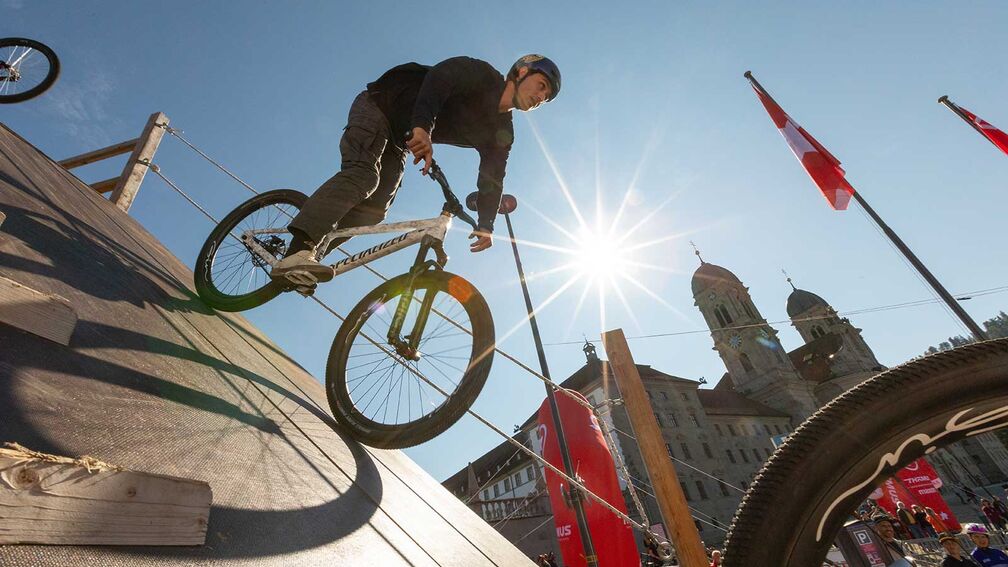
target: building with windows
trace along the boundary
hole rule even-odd
[[[774,449],[798,424],[838,395],[883,369],[858,329],[818,295],[793,287],[786,303],[788,316],[805,344],[788,352],[778,338],[778,333],[760,313],[743,283],[731,271],[702,260],[691,281],[694,301],[709,326],[713,345],[727,371],[713,388],[701,388],[702,381],[675,376],[639,363],[637,367],[702,538],[709,544],[720,544],[747,487]],[[524,454],[505,442],[444,482],[446,486],[531,557],[557,548],[541,469]],[[607,402],[619,399],[607,362],[597,357],[594,345],[585,344],[586,363],[560,385],[583,393],[598,409],[639,495],[644,513],[651,525],[662,522],[624,407]],[[1008,472],[1008,453],[994,435],[985,433],[931,459],[939,472],[954,483],[1003,482]],[[527,447],[538,450],[534,414],[519,428],[517,435]],[[626,489],[629,514],[637,520],[643,519]]]

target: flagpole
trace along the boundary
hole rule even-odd
[[[966,326],[978,341],[986,340],[985,334],[981,328],[908,247],[868,204],[857,190],[853,190],[852,196],[870,216],[897,248],[908,260],[953,312]],[[750,71],[746,71],[744,75],[761,93],[780,107],[769,93],[759,84]],[[942,97],[946,102],[948,97]]]
[[[947,95],[944,95],[938,99],[938,102],[944,105],[966,122],[985,138],[989,140],[988,136],[983,131],[976,123],[967,116],[963,112],[956,104],[949,100]]]

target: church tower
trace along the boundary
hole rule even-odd
[[[842,347],[832,356],[830,367],[833,377],[830,381],[838,389],[827,400],[856,385],[884,368],[879,362],[861,334],[861,329],[857,328],[846,318],[840,318],[835,309],[819,296],[808,291],[796,288],[790,278],[787,279],[793,290],[787,300],[787,313],[793,325],[807,345],[829,334],[839,337]]]
[[[747,397],[790,415],[796,425],[816,411],[818,404],[811,384],[805,381],[796,370],[778,338],[777,331],[770,326],[753,303],[747,289],[737,277],[725,268],[701,260],[701,264],[692,277],[692,289],[695,302],[711,331],[715,349],[722,358],[737,392]]]

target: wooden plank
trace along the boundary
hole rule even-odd
[[[118,185],[114,189],[110,198],[121,210],[128,212],[135,198],[140,185],[148,169],[147,163],[151,161],[165,131],[161,126],[169,123],[168,117],[159,111],[151,115],[134,149],[125,166]]]
[[[681,565],[685,567],[708,567],[709,563],[697,529],[691,515],[674,467],[668,455],[659,427],[622,330],[616,329],[602,334],[602,340],[622,398],[648,474],[670,537]]]
[[[140,138],[137,138],[116,144],[90,152],[59,161],[58,164],[62,166],[66,169],[70,169],[78,167],[118,155],[127,153],[133,150],[136,146]]]
[[[34,452],[9,442],[5,448],[0,448],[0,544],[119,545],[201,545],[205,542],[212,492],[207,482],[126,470],[88,457],[76,459]]]
[[[121,178],[119,177],[116,177],[108,179],[99,182],[93,183],[90,185],[96,192],[101,193],[107,193],[113,191],[119,182]]]
[[[20,329],[67,346],[77,321],[77,314],[68,300],[57,295],[42,293],[10,279],[0,276],[0,321]]]

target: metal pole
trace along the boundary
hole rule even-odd
[[[530,325],[537,351],[542,373],[545,378],[551,380],[534,312],[509,213],[504,214],[523,293]],[[574,505],[582,544],[588,567],[598,567],[598,563],[582,503],[582,496],[578,490],[572,488],[571,499]],[[544,383],[562,458],[565,473],[571,476],[575,474],[563,430],[553,389],[549,385]]]
[[[960,109],[956,104],[949,100],[947,95],[944,95],[938,99],[939,103],[944,105],[966,122],[974,129],[981,134],[984,138],[989,140],[983,130]]]
[[[978,341],[986,340],[986,336],[980,327],[916,256],[863,199],[858,191],[854,191],[853,197],[863,208],[931,286],[948,306],[970,330]]]

